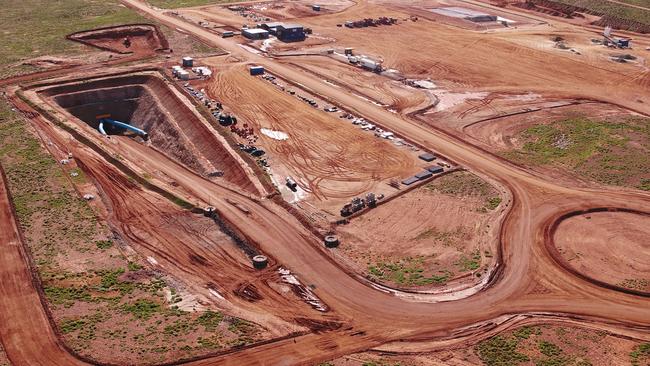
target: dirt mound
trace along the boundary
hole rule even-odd
[[[167,87],[162,79],[148,74],[138,74],[102,79],[53,87],[42,92],[71,114],[97,130],[99,123],[96,116],[107,114],[113,119],[130,124],[148,132],[151,145],[200,174],[206,176],[217,171],[224,172],[223,178],[251,192],[255,192],[254,186],[243,169],[229,152],[224,148],[211,130]],[[118,130],[106,130],[110,134],[123,134]]]
[[[117,26],[100,28],[73,33],[67,36],[67,39],[85,44],[89,46],[105,50],[122,54],[135,53],[152,53],[159,50],[168,49],[169,45],[165,37],[157,26],[149,24],[130,24]],[[124,42],[127,38],[130,42]]]

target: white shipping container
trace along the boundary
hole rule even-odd
[[[182,80],[189,80],[189,72],[184,70],[180,70],[178,73],[178,77]]]
[[[372,70],[376,70],[379,66],[379,63],[375,61],[368,58],[361,58],[359,61],[362,67]]]

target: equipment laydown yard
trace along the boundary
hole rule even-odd
[[[4,252],[0,259],[0,365],[140,365],[163,364],[218,365],[572,365],[647,364],[650,359],[650,160],[650,77],[645,64],[650,37],[614,30],[612,37],[634,39],[623,62],[612,62],[615,51],[590,40],[603,29],[506,2],[446,0],[391,1],[381,0],[308,2],[283,0],[222,5],[200,0],[191,2],[124,0],[106,2],[108,20],[96,15],[94,29],[67,29],[69,42],[88,57],[28,54],[0,82],[4,99],[0,105],[0,244]],[[32,70],[48,58],[60,63]]]

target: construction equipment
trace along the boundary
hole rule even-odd
[[[293,178],[289,176],[284,180],[286,180],[286,184],[288,188],[294,192],[296,192],[297,188],[297,184],[293,179]]]

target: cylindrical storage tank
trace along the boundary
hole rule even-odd
[[[268,259],[266,256],[262,255],[257,255],[252,258],[253,266],[257,269],[263,269],[267,267],[268,263]]]
[[[203,209],[204,216],[208,217],[212,217],[214,214],[215,208],[211,206],[208,206]]]
[[[339,245],[339,241],[336,235],[326,235],[324,239],[325,246],[328,248],[334,248],[338,246]]]
[[[378,64],[376,61],[366,58],[361,58],[359,61],[363,67],[364,67],[371,70],[376,70],[378,66]]]

